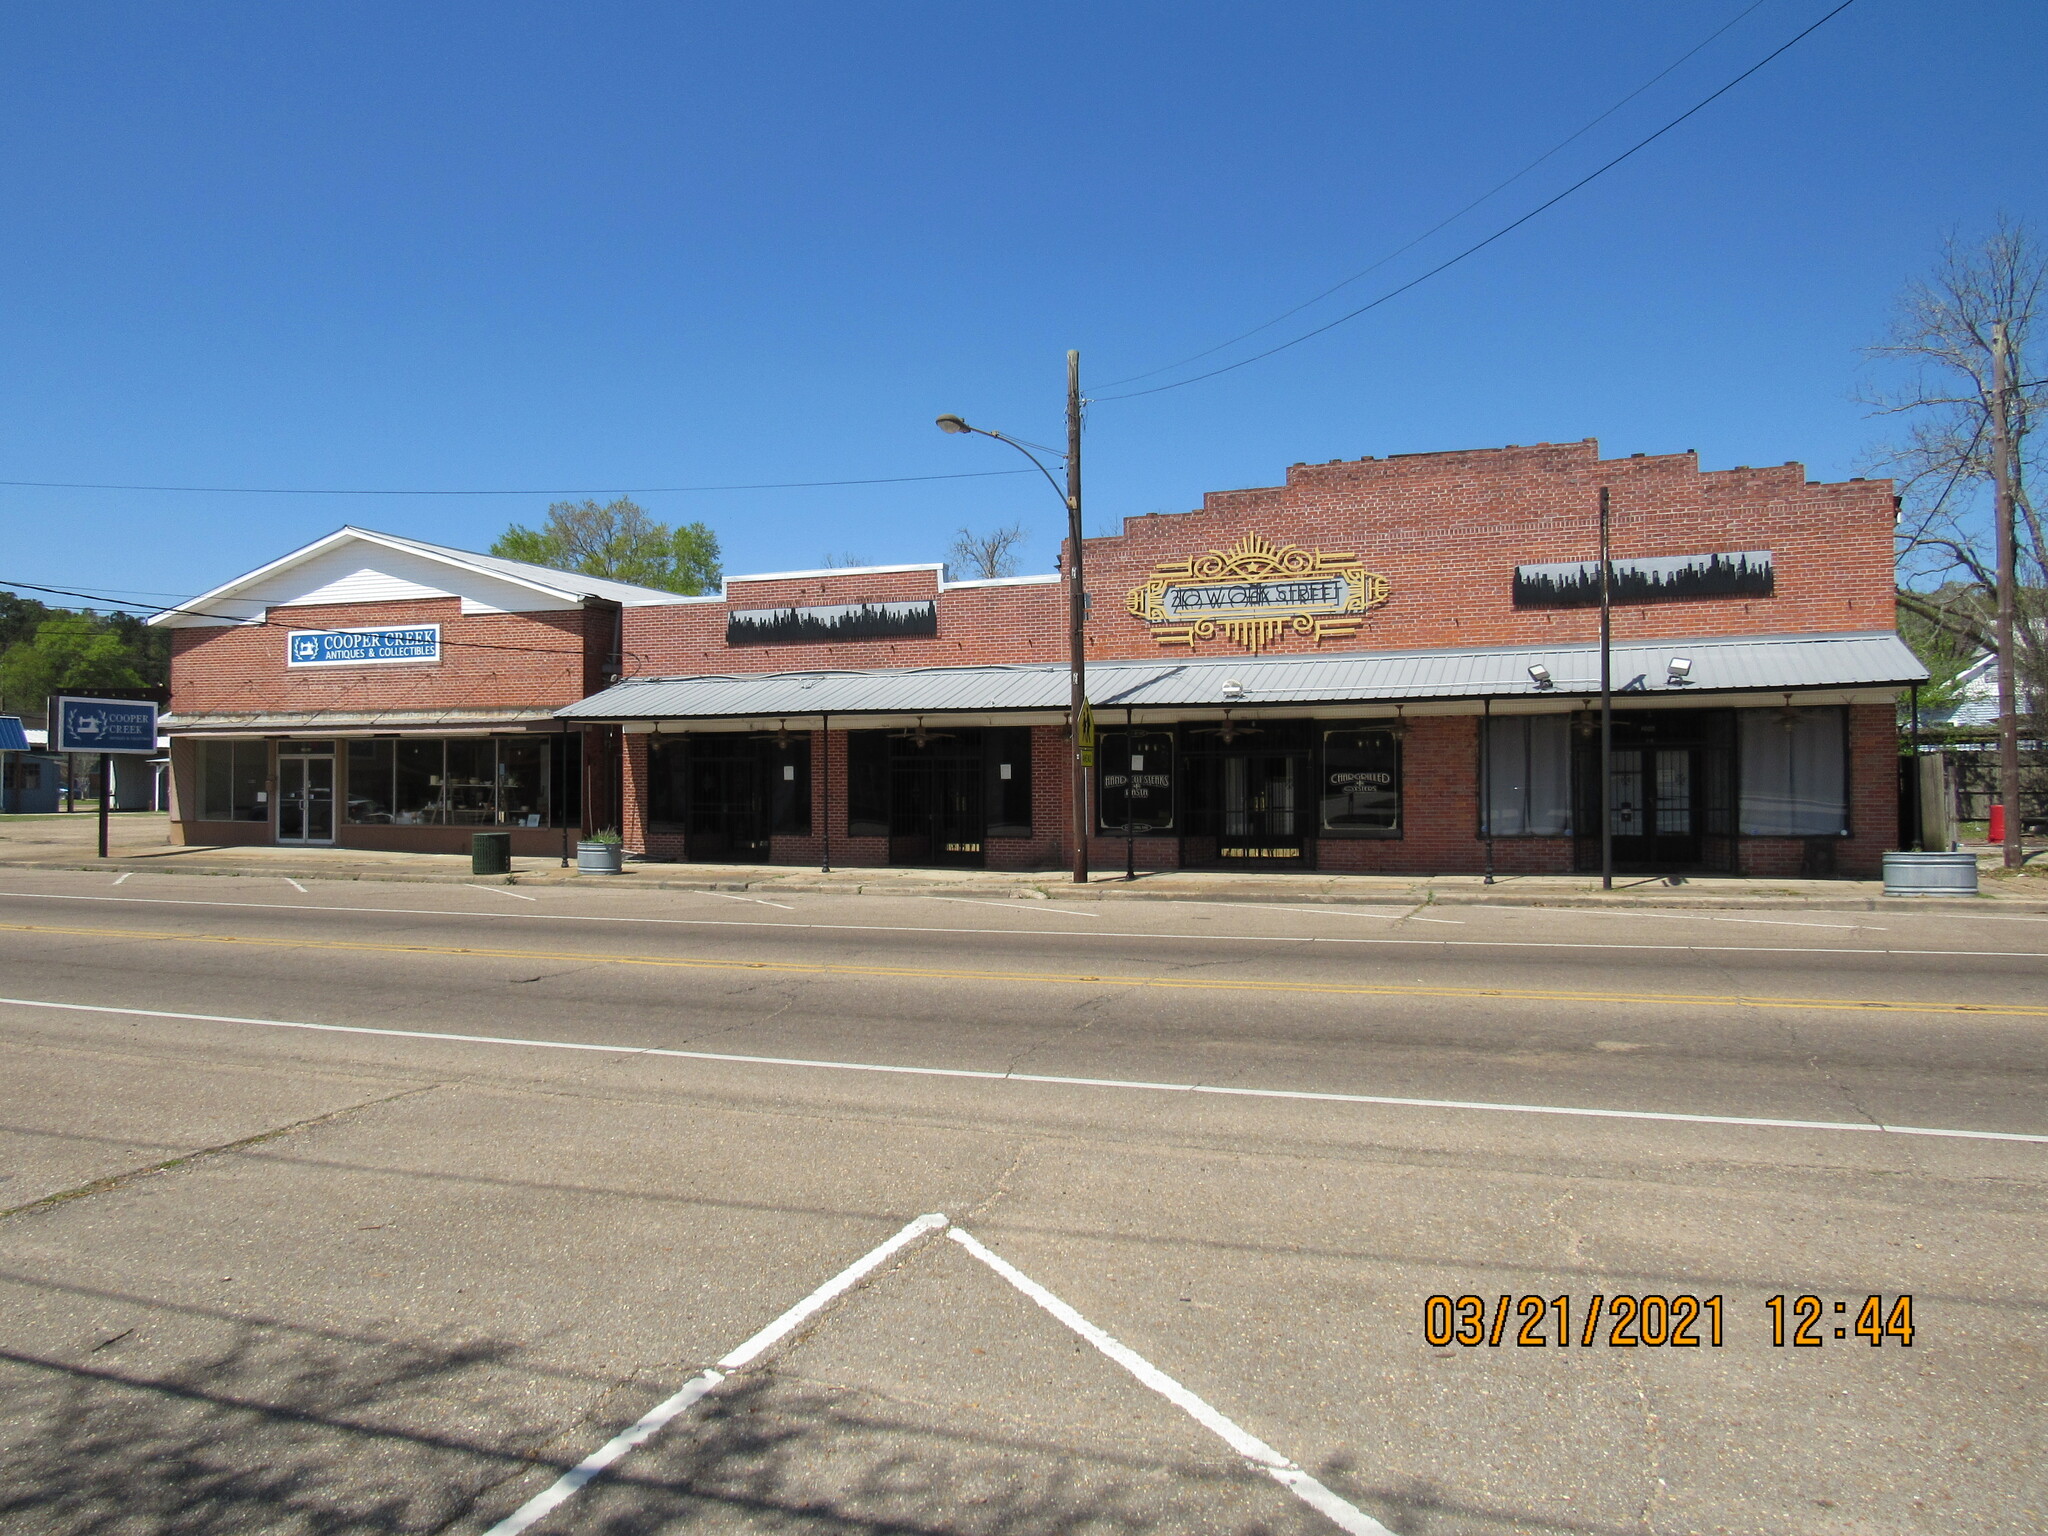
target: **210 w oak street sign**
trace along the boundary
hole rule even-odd
[[[1157,644],[1193,647],[1218,635],[1255,654],[1286,632],[1313,637],[1316,642],[1357,633],[1364,613],[1388,600],[1392,586],[1386,576],[1364,570],[1357,554],[1326,552],[1295,545],[1279,546],[1256,534],[1247,534],[1231,547],[1155,566],[1150,579],[1127,594],[1127,611],[1148,625]]]

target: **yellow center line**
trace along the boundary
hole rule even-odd
[[[134,940],[503,960],[563,962],[710,971],[743,971],[1014,984],[1088,985],[1221,992],[1668,1005],[2048,1018],[2048,1006],[1748,995],[1572,991],[1518,987],[1470,987],[1211,979],[1153,975],[1080,974],[806,962],[738,960],[307,939],[0,923],[0,931]]]

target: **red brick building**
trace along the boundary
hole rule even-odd
[[[1810,484],[1798,465],[1701,473],[1692,454],[1603,460],[1592,442],[1296,465],[1281,486],[1211,494],[1198,512],[1127,519],[1121,535],[1086,541],[1088,685],[1099,737],[1091,785],[1092,860],[1147,866],[1301,867],[1366,871],[1568,870],[1598,860],[1598,505],[1611,495],[1614,845],[1622,868],[1870,875],[1897,836],[1894,702],[1924,672],[1893,631],[1892,494],[1888,481]],[[637,856],[698,861],[1059,867],[1070,857],[1065,590],[1058,576],[950,582],[938,564],[733,576],[718,597],[682,598],[346,530],[334,539],[383,540],[377,571],[403,554],[443,563],[438,596],[299,580],[258,626],[180,614],[170,726],[187,781],[203,776],[189,741],[274,738],[265,767],[282,787],[304,740],[332,743],[342,807],[335,840],[369,846],[451,846],[484,810],[468,748],[461,796],[383,800],[354,791],[353,759],[378,783],[376,740],[463,726],[500,740],[555,735],[548,810],[500,794],[489,814],[536,848],[551,821],[619,826]],[[386,660],[325,639],[327,665],[284,663],[287,635],[426,623],[442,625],[437,661]],[[189,606],[251,601],[278,578],[269,568]],[[536,589],[530,609],[505,600],[503,581]],[[218,824],[180,813],[188,836],[212,835]]]
[[[150,620],[171,630],[172,830],[179,842],[280,844],[464,852],[475,829],[510,829],[515,853],[555,852],[592,820],[617,822],[615,733],[564,725],[553,713],[617,679],[623,615],[641,605],[678,602],[674,594],[454,550],[347,527]]]

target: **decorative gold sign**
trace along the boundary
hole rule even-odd
[[[1193,645],[1220,635],[1255,654],[1289,631],[1317,641],[1356,634],[1364,613],[1388,600],[1391,585],[1386,577],[1363,569],[1356,554],[1313,551],[1296,545],[1278,546],[1253,533],[1229,548],[1155,566],[1151,578],[1128,593],[1127,611],[1150,627],[1160,645]]]

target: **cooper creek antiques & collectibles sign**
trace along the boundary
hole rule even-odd
[[[441,631],[438,623],[407,626],[290,631],[287,638],[287,665],[294,668],[441,661]]]
[[[154,754],[158,749],[157,706],[154,702],[63,696],[56,698],[52,750],[59,753],[102,754]]]
[[[1249,533],[1229,548],[1156,565],[1148,581],[1128,593],[1127,610],[1147,626],[1158,645],[1194,647],[1219,636],[1255,654],[1287,632],[1323,640],[1356,634],[1366,612],[1386,602],[1391,592],[1388,577],[1364,570],[1357,555],[1278,545]]]

